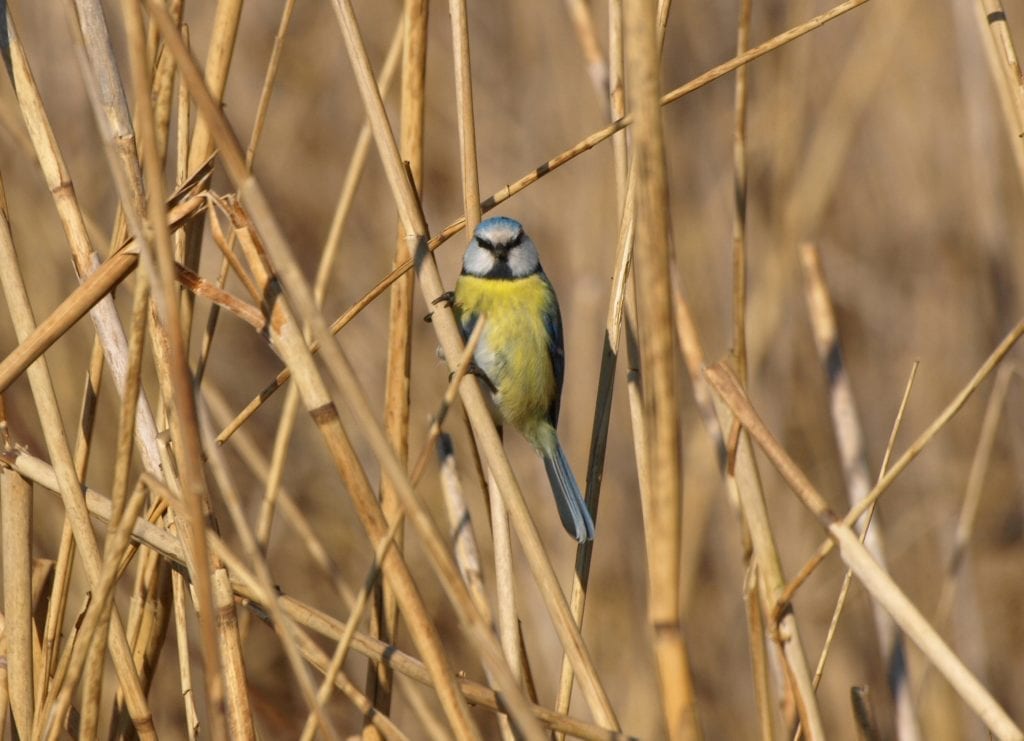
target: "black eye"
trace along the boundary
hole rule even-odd
[[[522,242],[525,236],[524,232],[521,230],[509,244],[509,249],[519,246]]]
[[[488,251],[493,251],[494,247],[493,243],[488,240],[478,236],[476,239],[479,246],[484,249]]]

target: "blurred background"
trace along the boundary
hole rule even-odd
[[[848,507],[828,411],[826,382],[814,350],[796,247],[807,239],[819,246],[873,471],[877,471],[913,361],[921,363],[897,443],[897,454],[940,412],[1022,314],[1024,202],[1007,130],[970,4],[894,0],[868,4],[749,65],[748,196],[750,395],[766,422],[838,513]],[[469,12],[481,193],[489,195],[608,123],[606,105],[595,92],[565,2],[490,3],[470,0]],[[288,238],[313,276],[364,114],[330,3],[298,0],[254,169]],[[495,210],[525,223],[561,301],[568,359],[559,433],[579,476],[586,465],[618,224],[613,158],[607,141],[539,181]],[[701,723],[708,739],[754,738],[757,730],[742,593],[744,567],[736,518],[727,503],[713,447],[697,417],[688,378],[680,371],[684,398],[684,618]],[[647,739],[665,735],[646,608],[647,575],[623,363],[619,365],[584,635],[626,732]],[[980,508],[952,619],[940,631],[1013,717],[1024,718],[1024,525],[1022,389],[1015,375],[987,469]],[[664,108],[674,246],[680,277],[710,363],[731,351],[731,280],[733,76],[729,75]],[[991,380],[884,496],[878,515],[893,577],[928,618],[935,613]],[[69,42],[62,4],[14,2],[13,11],[79,197],[101,235],[110,233],[117,198]],[[76,284],[63,235],[6,78],[0,84],[0,166],[17,244],[37,319],[47,316]],[[433,233],[462,215],[450,24],[445,3],[431,6],[426,89],[424,207]],[[353,586],[361,583],[372,554],[313,425],[300,414],[283,484],[301,504]],[[348,224],[323,314],[332,320],[390,271],[398,222],[379,161],[372,151]],[[892,734],[891,709],[866,593],[855,582],[818,692],[830,738],[852,738],[849,687],[867,684],[883,731]],[[735,54],[737,3],[673,3],[664,49],[663,89],[680,85]],[[265,626],[254,622],[245,655],[258,728],[265,739],[296,736],[305,713],[277,643]],[[238,411],[282,366],[252,329],[222,314],[204,385]],[[282,2],[246,2],[224,108],[243,142],[249,136]],[[910,647],[910,676],[925,739],[986,738],[983,727]],[[568,590],[576,547],[558,523],[539,459],[512,433],[506,443],[542,536]],[[786,576],[791,577],[822,541],[822,533],[764,459],[761,472]],[[541,703],[553,704],[562,652],[524,561],[520,563],[517,599]],[[383,401],[387,298],[382,296],[338,335],[371,400]],[[417,320],[414,329],[411,453],[416,458],[447,380],[431,327]],[[340,610],[284,521],[275,523],[268,558],[281,589],[337,615]],[[70,434],[78,410],[92,339],[92,324],[84,320],[47,353]],[[818,656],[844,570],[833,555],[797,594],[795,606],[808,656]],[[458,667],[482,682],[482,673],[412,536],[409,561]],[[820,0],[754,0],[750,42],[755,45],[831,7]],[[401,3],[360,0],[355,7],[371,58],[378,73],[400,17]],[[183,732],[172,639],[153,691],[157,728],[169,739]],[[21,379],[4,394],[13,436],[37,455],[46,456],[27,381]],[[486,514],[460,413],[449,422],[481,549],[489,556]],[[87,482],[98,491],[110,490],[116,422],[99,430]],[[54,557],[62,518],[56,500],[37,498],[37,555]],[[269,457],[284,394],[277,394],[244,427]],[[204,59],[214,3],[185,4],[197,58]],[[453,286],[466,238],[458,234],[436,253],[443,275]],[[445,518],[433,467],[419,489],[440,523]],[[254,519],[264,488],[237,465]],[[359,729],[358,714],[341,700],[331,708],[341,728]],[[17,345],[7,312],[0,311],[0,354]],[[107,9],[120,59],[126,60],[117,2]],[[591,2],[600,43],[607,52],[607,7]],[[415,716],[398,701],[393,718],[415,738]],[[100,419],[117,419],[112,384],[101,398]],[[345,670],[361,684],[366,660],[352,655]],[[215,278],[219,257],[208,247],[202,273]],[[1022,39],[1021,14],[1010,9],[1011,34]],[[126,317],[132,291],[122,287],[118,302]],[[385,97],[394,123],[398,118],[398,95]],[[210,306],[200,299],[197,339]],[[373,456],[359,447],[371,476],[377,476]],[[586,705],[576,697],[572,713],[587,717]],[[231,190],[220,173],[213,189]],[[398,646],[414,650],[404,631]]]

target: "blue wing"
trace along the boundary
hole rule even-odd
[[[555,393],[547,415],[553,427],[557,425],[564,374],[564,347],[561,317],[556,295],[549,281],[544,277],[545,282],[550,290],[551,299],[544,314],[544,322],[548,337],[548,348],[555,380]]]

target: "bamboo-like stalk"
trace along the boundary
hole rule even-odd
[[[849,510],[842,520],[843,525],[849,527],[856,523],[932,440],[960,410],[977,389],[1002,361],[1024,333],[1024,319],[1021,319],[1010,331],[989,355],[972,377],[889,469],[885,476],[881,478],[863,500]],[[814,570],[832,551],[836,544],[831,538],[820,545],[816,552],[802,568],[796,577],[788,584],[780,597],[779,605],[787,604],[796,590]]]
[[[258,185],[245,169],[236,137],[206,91],[175,29],[159,5],[149,4],[167,43],[175,54],[203,114],[216,123],[215,132],[229,173],[238,185],[240,194],[253,216],[290,296],[321,340],[332,378],[339,386],[388,475],[396,483],[411,521],[424,539],[432,563],[469,636],[497,678],[521,730],[537,727],[496,647],[487,625],[483,623],[435,526],[414,495],[340,348],[330,342],[326,324],[315,308],[315,303]],[[509,496],[508,505],[530,563],[562,639],[573,655],[588,698],[601,710],[602,721],[617,726],[609,704],[570,615],[501,446],[480,389],[468,383],[462,387],[462,398],[475,422],[476,430],[487,436],[488,462],[497,469],[501,491]],[[399,162],[396,148],[350,8],[342,2],[341,18],[367,109],[394,194],[400,195],[400,212],[408,233],[423,235],[423,228],[408,230],[422,216],[415,207],[415,197]],[[450,312],[437,312],[432,325],[438,332],[450,364],[459,354],[462,343]],[[440,277],[432,260],[420,262],[420,276],[427,302],[441,293]],[[343,442],[336,412],[322,403],[312,407],[325,412],[317,418],[333,446]],[[376,518],[375,500],[365,502],[367,515]],[[378,540],[384,529],[377,522],[371,523]],[[305,345],[300,349],[307,354],[304,363],[312,362]]]
[[[66,511],[66,520],[72,528],[90,584],[97,585],[100,577],[101,561],[95,536],[91,529],[72,455],[64,430],[47,363],[41,358],[29,368],[27,372],[49,452],[55,466]],[[0,282],[19,341],[24,341],[34,328],[34,321],[25,285],[18,264],[6,212],[6,203],[0,203]],[[139,683],[138,677],[130,663],[130,652],[121,622],[115,614],[111,631],[111,650],[119,680],[125,692],[132,719],[140,736],[148,738],[154,735],[151,714]]]
[[[314,296],[318,306],[323,304],[341,245],[341,238],[365,167],[371,144],[370,126],[364,123],[357,137],[321,255],[314,282]],[[265,489],[265,493],[258,518],[257,535],[262,548],[267,547],[288,453],[288,449],[301,399],[293,386],[286,396],[278,422]],[[402,57],[403,44],[402,23],[397,28],[381,72],[381,87],[382,95],[388,91],[395,72]],[[226,439],[222,431],[218,437],[218,443],[223,443]]]
[[[824,667],[847,596],[852,580],[852,571],[848,569],[844,575],[843,581],[815,670],[813,683],[815,688],[819,686]],[[916,362],[911,370],[910,376],[906,385],[889,438],[880,469],[879,477],[884,475],[893,451],[897,434],[901,425],[904,413],[916,375],[918,366]],[[874,509],[868,511],[864,524],[861,529],[860,538],[861,543],[865,544]]]
[[[111,492],[112,504],[111,524],[115,527],[119,526],[128,498],[129,477],[135,429],[136,412],[141,386],[142,353],[149,306],[149,283],[144,275],[140,275],[135,286],[131,329],[129,339],[129,364],[124,398],[120,410],[118,425],[117,448],[114,464],[114,479]],[[83,684],[87,691],[82,700],[80,728],[85,737],[96,737],[98,733],[99,704],[101,695],[103,659],[106,652],[106,627],[109,620],[109,611],[104,609],[86,661]],[[120,552],[107,553],[105,548],[104,558],[121,557]]]
[[[89,240],[84,219],[61,152],[51,128],[30,68],[27,57],[9,9],[5,9],[6,37],[10,45],[4,49],[4,59],[15,90],[41,170],[53,197],[71,252],[76,273],[81,281],[90,275],[98,266],[98,258]],[[127,357],[127,342],[110,296],[101,299],[90,314],[105,352],[107,363],[119,394],[123,392]],[[157,434],[151,414],[147,419],[144,408],[140,407],[140,446],[146,446],[144,455],[148,463],[154,463],[152,442]]]
[[[408,274],[394,284],[391,290],[388,323],[388,345],[385,374],[384,423],[386,434],[400,462],[407,466],[409,450],[410,379],[412,344],[413,274]],[[417,192],[422,193],[423,179],[425,84],[428,7],[426,0],[407,0],[404,5],[400,134],[402,156]],[[382,581],[375,592],[372,604],[371,627],[376,627],[381,638],[390,644],[397,641],[398,606],[393,593]],[[371,663],[368,667],[366,694],[383,714],[390,713],[393,675],[386,665]],[[380,501],[385,518],[392,524],[400,517],[401,503],[390,481],[384,476],[380,483]],[[398,226],[393,266],[400,265],[412,256]],[[400,525],[396,535],[398,544],[402,546],[404,530]]]
[[[997,431],[1011,383],[1018,370],[1014,365],[1006,364],[999,369],[983,417],[977,444],[969,472],[964,496],[953,537],[945,573],[933,621],[939,629],[945,627],[951,613],[958,583],[968,556],[968,550],[974,531],[974,527],[984,490],[985,476],[997,437]]]
[[[747,248],[746,241],[747,188],[747,88],[748,70],[745,65],[736,70],[734,96],[733,169],[733,186],[734,200],[732,236],[733,248],[733,354],[737,362],[739,377],[745,385],[748,379],[746,341]],[[737,29],[737,56],[745,53],[749,45],[750,24],[752,0],[741,0]]]
[[[866,456],[866,444],[853,395],[852,384],[844,363],[835,315],[817,248],[810,242],[800,246],[800,257],[804,273],[806,298],[816,347],[828,385],[831,416],[850,504],[854,505],[866,496],[870,488],[870,477]],[[900,740],[911,741],[920,738],[920,731],[909,688],[908,663],[902,636],[891,619],[878,603],[873,603],[873,615],[880,652],[896,711],[896,726]],[[870,530],[865,522],[860,525],[862,540],[874,559],[885,570],[886,564],[882,527],[876,522]]]
[[[1021,66],[1010,31],[1006,13],[1000,0],[975,0],[974,7],[982,42],[989,62],[989,68],[1002,106],[1004,122],[1008,130],[1010,146],[1015,159],[1018,175],[1024,183],[1024,84],[1021,75]]]
[[[458,130],[459,137],[463,203],[467,233],[473,233],[482,218],[480,198],[475,125],[467,8],[465,0],[449,0]],[[496,478],[488,470],[486,482],[490,512],[495,575],[497,629],[501,645],[510,669],[517,682],[522,682],[523,664],[515,599],[515,588],[508,514]],[[511,741],[513,733],[507,718],[499,718],[499,729],[505,741]]]
[[[353,638],[352,647],[366,657],[387,660],[394,669],[424,685],[432,685],[431,673],[422,662],[395,648],[357,632]],[[531,709],[539,720],[554,730],[565,732],[581,738],[600,740],[627,739],[631,737],[576,720],[535,704]],[[289,596],[282,596],[281,606],[293,620],[335,641],[340,639],[344,626],[341,622]],[[0,453],[0,462],[41,486],[47,491],[59,494],[57,474],[49,464],[28,453]],[[184,554],[181,544],[173,534],[140,518],[133,524],[132,537],[177,564],[184,564]],[[264,597],[255,577],[250,575],[240,559],[231,555],[216,535],[210,540],[220,557],[230,560],[234,591],[241,598],[257,602]],[[499,712],[505,712],[494,690],[467,679],[460,679],[459,689],[473,704]],[[108,522],[111,510],[110,499],[91,489],[85,489],[85,500],[90,513],[100,522]],[[251,604],[257,614],[265,614],[260,604]],[[323,667],[327,665],[327,658],[321,653]]]
[[[385,554],[395,541],[402,524],[402,513],[399,512],[391,523],[387,532],[375,547],[374,559],[361,589],[352,605],[348,620],[329,663],[324,672],[324,678],[317,692],[314,706],[308,715],[300,737],[302,741],[312,741],[316,730],[316,713],[322,713],[348,652],[357,627],[362,620],[376,586],[379,582],[381,564]],[[374,715],[389,715],[375,706]],[[371,719],[367,717],[367,724],[372,725]],[[364,734],[368,733],[365,725]],[[375,728],[371,733],[377,733]]]
[[[251,738],[254,734],[243,674],[229,683],[225,674],[234,667],[240,655],[239,639],[234,621],[218,610],[224,606],[225,594],[218,600],[214,580],[220,565],[208,555],[206,519],[210,512],[207,485],[204,479],[199,424],[182,321],[175,302],[173,249],[166,223],[163,180],[157,141],[154,113],[149,96],[151,88],[145,50],[145,38],[141,8],[131,0],[126,0],[122,5],[128,39],[132,83],[139,111],[138,136],[141,143],[143,171],[147,192],[147,216],[153,231],[154,264],[150,266],[153,301],[158,316],[157,329],[163,336],[154,346],[164,382],[165,401],[169,408],[182,495],[188,516],[176,520],[179,535],[192,555],[191,571],[198,598],[200,631],[204,668],[204,688],[211,720],[211,733],[214,738]],[[161,347],[164,340],[168,344],[166,357]],[[141,233],[133,226],[137,239],[143,242]],[[187,252],[184,266],[190,267]],[[198,160],[206,161],[205,151]],[[144,244],[144,258],[148,253]]]
[[[295,0],[286,0],[281,15],[267,67],[264,83],[261,90],[253,127],[246,153],[246,162],[251,170],[269,107],[270,101],[278,71],[286,33],[294,10]]]
[[[601,361],[586,475],[586,501],[596,524],[610,420],[615,374],[618,358],[625,300],[633,254],[634,234],[634,197],[636,180],[634,167],[630,172],[617,241],[617,254],[605,325],[604,346]],[[582,627],[594,543],[588,542],[580,545],[577,550],[573,583],[570,599],[570,608],[577,625]],[[556,708],[560,712],[567,712],[570,706],[573,684],[573,671],[567,657],[563,657]]]
[[[682,492],[679,411],[675,378],[670,275],[670,227],[668,213],[668,187],[659,96],[658,49],[654,8],[644,0],[626,3],[626,56],[631,82],[627,95],[636,120],[633,143],[638,182],[636,278],[640,294],[640,339],[644,377],[644,415],[650,453],[651,499],[644,518],[647,532],[649,589],[648,615],[654,634],[654,648],[659,672],[662,706],[670,739],[696,739],[701,737],[686,646],[682,635],[679,592],[680,578]]]
[[[716,392],[758,444],[785,480],[789,487],[840,549],[840,555],[875,600],[879,601],[908,636],[943,675],[961,697],[978,715],[994,735],[1001,739],[1024,739],[1024,733],[946,644],[884,570],[873,559],[851,528],[831,511],[826,502],[767,429],[727,366],[717,364],[706,371],[707,378]]]
[[[30,482],[14,471],[1,471],[0,476],[0,517],[2,521],[3,553],[4,638],[7,645],[6,657],[9,670],[6,683],[10,706],[16,732],[22,738],[31,738],[34,727],[34,690],[31,564],[32,511],[32,488]]]
[[[90,645],[97,633],[105,631],[112,607],[112,593],[119,574],[121,558],[128,548],[132,528],[145,502],[145,488],[137,487],[128,500],[123,509],[124,518],[112,531],[105,545],[101,576],[88,605],[84,618],[80,621],[78,640],[69,650],[70,656],[65,676],[61,684],[56,687],[57,694],[44,705],[44,712],[48,718],[64,718],[69,711],[73,694],[84,669],[90,653]],[[42,736],[50,741],[57,738],[62,729],[60,724],[50,723]],[[98,694],[97,690],[85,687],[85,695]],[[95,735],[95,719],[88,729]],[[101,681],[101,676],[93,677],[93,681]]]
[[[674,102],[746,64],[779,48],[841,16],[869,0],[847,0],[829,10],[772,38],[758,46],[713,68],[661,97],[662,106]],[[547,175],[611,137],[625,130],[632,122],[631,116],[623,115],[612,123],[588,136],[575,145],[534,168],[530,172],[505,186],[481,202],[482,211],[486,213]],[[330,332],[335,335],[368,305],[382,294],[401,276],[414,267],[415,259],[410,259],[387,275],[362,298],[330,325]],[[221,444],[278,389],[290,378],[290,371],[284,369],[218,434],[217,440]],[[463,215],[435,234],[426,245],[431,253],[465,228],[466,222]],[[319,350],[319,342],[315,341],[310,349]],[[613,94],[623,94],[619,88],[613,88]]]

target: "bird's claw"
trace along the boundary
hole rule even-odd
[[[493,394],[497,394],[498,390],[494,383],[482,369],[474,363],[471,362],[466,369],[466,374],[475,376],[483,382]],[[455,375],[455,371],[452,371],[449,375],[449,383]]]
[[[446,291],[431,302],[432,305],[444,304],[445,308],[450,308],[454,303],[455,295],[453,291]],[[424,321],[428,323],[432,323],[433,311],[424,317]]]

